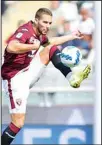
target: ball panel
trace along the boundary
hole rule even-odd
[[[68,67],[73,67],[79,64],[81,60],[82,56],[80,49],[76,47],[72,46],[69,46],[65,47],[62,51],[60,55],[61,60],[64,65]]]

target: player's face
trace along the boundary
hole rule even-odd
[[[37,20],[37,28],[40,34],[45,35],[47,34],[51,26],[52,22],[52,16],[44,14],[43,14],[40,19]]]

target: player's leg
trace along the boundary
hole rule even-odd
[[[61,61],[60,56],[57,54],[61,52],[60,51],[57,47],[58,46],[53,45],[49,45],[45,47],[40,47],[40,48],[35,58],[33,59],[29,69],[30,74],[28,75],[31,76],[32,81],[32,85],[31,86],[35,83],[35,78],[37,81],[37,79],[36,75],[41,76],[41,74],[43,71],[45,67],[49,62],[50,61],[52,61],[53,65],[59,70],[60,70],[62,74],[63,74],[66,78],[68,74],[71,73],[71,69],[63,65]]]
[[[41,47],[38,52],[36,56],[32,61],[30,65],[29,74],[29,75],[31,79],[31,88],[32,86],[35,82],[35,81],[39,79],[41,75],[44,70],[44,69],[49,62],[51,60],[54,66],[59,70],[60,70],[63,75],[67,78],[69,82],[72,87],[79,87],[82,81],[86,78],[87,78],[90,72],[90,68],[91,69],[89,65],[84,68],[84,70],[81,70],[79,74],[77,73],[73,75],[73,74],[70,68],[67,67],[62,64],[60,57],[58,54],[59,52],[60,54],[60,50],[56,47],[58,46],[49,45],[48,46],[44,48],[45,47]],[[70,82],[69,80],[70,77]]]
[[[65,77],[70,73],[73,71],[68,67],[67,67],[64,65],[63,64],[61,61],[60,56],[57,54],[61,53],[61,52],[56,45],[55,45],[51,47],[49,53],[49,58],[53,64],[57,69],[61,71],[61,72]]]
[[[37,58],[38,61],[40,59],[39,63],[40,61],[39,65],[40,67],[40,64],[44,64],[46,66],[49,62],[51,60],[53,64],[57,69],[61,71],[61,72],[66,78],[66,80],[67,78],[69,82],[72,87],[76,87],[76,88],[80,86],[81,82],[86,78],[87,78],[90,72],[91,67],[89,66],[91,65],[87,65],[83,70],[80,70],[80,68],[78,73],[75,72],[74,74],[72,71],[69,67],[64,66],[62,62],[61,61],[60,56],[58,55],[60,52],[60,51],[57,46],[49,45],[48,46],[39,51],[38,54],[39,59]],[[36,62],[35,59],[34,61]],[[33,66],[32,68],[34,68]]]
[[[79,67],[81,66],[77,66],[77,70],[73,71],[73,72],[69,79],[70,86],[74,87],[75,88],[81,87],[80,86],[80,85],[84,79],[85,81],[86,77],[87,79],[89,75],[91,70],[91,66],[92,65],[88,64],[82,67],[84,68]]]
[[[58,46],[55,46],[51,47],[49,54],[50,58],[50,59],[55,67],[60,70],[63,75],[67,78],[71,86],[75,88],[79,87],[82,81],[87,78],[90,72],[91,68],[91,66],[89,65],[86,66],[82,69],[78,68],[80,69],[76,72],[72,72],[72,70],[68,67],[64,66],[61,61],[60,56],[58,55],[60,52],[60,50],[56,47]]]
[[[17,133],[19,133],[20,129],[22,128],[24,124],[26,108],[27,98],[29,94],[29,87],[27,83],[27,79],[26,75],[24,78],[24,74],[21,75],[19,74],[17,75],[10,80],[12,81],[9,81],[5,80],[4,83],[5,91],[9,97],[9,109],[10,111],[11,121],[7,128],[4,130],[2,135],[1,140],[2,145],[10,145],[11,143],[14,139]],[[24,80],[26,79],[26,84]]]
[[[20,114],[16,113],[18,114],[12,114],[11,117],[11,122],[8,126],[3,132],[2,136],[1,137],[1,144],[4,145],[10,145],[11,143],[15,138],[16,134],[18,134],[18,133],[22,127],[23,127],[25,118],[25,114]]]
[[[67,67],[62,64],[60,58],[57,54],[60,52],[58,48],[57,47],[52,45],[49,45],[45,47],[41,46],[35,57],[33,59],[29,67],[29,72],[28,70],[29,74],[30,86],[31,88],[37,81],[41,76],[41,75],[50,61],[51,60],[55,67],[61,71],[65,77],[66,77],[69,72],[71,72],[71,69]]]
[[[28,71],[29,75],[30,88],[39,80],[43,73],[50,60],[49,57],[49,51],[52,46],[53,45],[48,45],[50,46],[44,47],[41,46],[39,50],[35,56],[32,60],[30,64],[29,69]]]

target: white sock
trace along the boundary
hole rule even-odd
[[[67,74],[66,79],[69,81],[71,77],[73,72],[71,72]]]

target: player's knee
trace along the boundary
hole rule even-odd
[[[24,125],[24,120],[23,119],[19,119],[19,123],[18,121],[16,121],[16,125],[18,128],[22,128]]]
[[[25,119],[25,115],[21,115],[17,114],[16,115],[12,115],[11,119],[13,124],[19,128],[22,128],[24,125]]]
[[[24,125],[24,120],[23,119],[19,119],[11,122],[13,123],[13,124],[19,128],[22,128]]]

